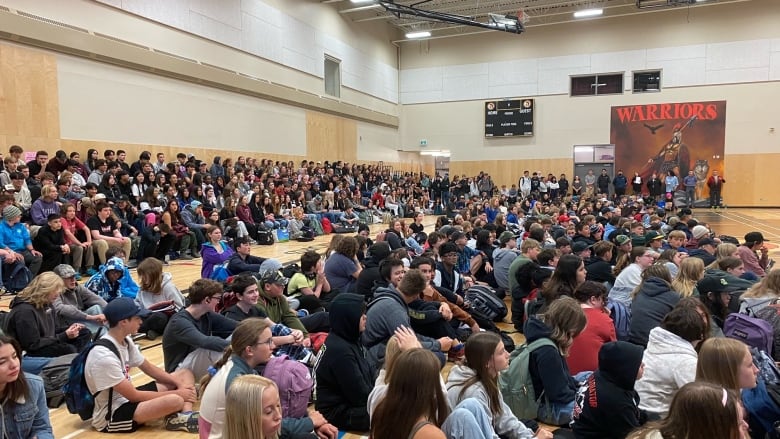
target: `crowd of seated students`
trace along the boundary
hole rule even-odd
[[[698,346],[721,330],[729,314],[740,310],[769,319],[780,287],[761,232],[749,232],[740,246],[721,241],[686,208],[670,214],[639,196],[609,197],[574,180],[523,177],[517,186],[498,188],[484,172],[474,178],[391,173],[373,165],[303,161],[300,165],[241,157],[234,161],[217,157],[211,165],[181,153],[169,164],[164,155],[145,152],[132,164],[123,151],[90,151],[83,164],[78,153],[57,152],[53,161],[41,150],[29,164],[21,163],[22,148],[12,147],[0,176],[6,193],[1,194],[0,251],[6,270],[24,263],[36,277],[14,300],[7,328],[26,352],[25,370],[59,354],[79,352],[97,326],[109,324],[109,340],[123,355],[95,354],[93,370],[138,366],[156,382],[138,389],[117,374],[88,378],[91,391],[114,390],[113,397],[100,392],[93,426],[100,431],[131,431],[146,422],[166,415],[166,428],[215,437],[228,432],[230,381],[281,354],[313,367],[317,398],[309,418],[295,420],[296,431],[334,438],[337,429],[368,431],[378,437],[389,431],[416,438],[436,437],[437,431],[452,437],[552,437],[532,420],[518,420],[502,402],[495,379],[509,365],[503,342],[475,319],[463,293],[476,283],[494,287],[498,297],[510,296],[513,323],[530,341],[548,337],[553,343],[532,352],[528,369],[537,395],[545,395],[536,419],[552,425],[572,426],[575,437],[625,437],[647,419],[662,419],[660,437],[676,420],[675,401],[693,380]],[[334,235],[324,260],[315,252],[305,252],[291,280],[281,274],[279,262],[251,256],[251,246],[273,229],[322,230],[325,219],[358,232],[356,236]],[[202,279],[190,285],[187,303],[163,270],[166,258],[202,258]],[[194,381],[214,373],[220,381],[215,408],[202,418],[192,411]],[[152,338],[162,335],[165,371],[148,364],[129,336],[142,330]],[[366,404],[391,346],[403,351],[384,374],[386,405],[375,400],[371,416]],[[438,405],[425,409],[406,400],[409,369]],[[587,392],[607,392],[622,423],[598,422],[606,411],[591,405]],[[448,359],[462,364],[445,387],[425,375],[433,358],[439,368]],[[211,279],[223,270],[234,277],[229,287],[238,302],[218,314],[225,286]],[[616,306],[634,315],[624,334],[602,317]],[[364,224],[377,221],[385,211],[394,217],[373,244]],[[745,370],[738,384],[719,382],[728,395],[756,386]],[[389,427],[387,413],[404,406],[413,419]],[[134,285],[127,270],[135,239],[140,285]],[[328,332],[317,361],[310,333]],[[424,234],[423,214],[439,214],[435,231]],[[756,431],[763,426],[747,402],[744,407]],[[294,437],[285,418],[281,413],[281,437]],[[85,288],[76,283],[85,274],[92,276]]]

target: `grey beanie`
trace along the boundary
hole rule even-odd
[[[9,220],[19,216],[21,216],[22,212],[19,208],[13,205],[9,205],[3,209],[3,217],[5,220]]]

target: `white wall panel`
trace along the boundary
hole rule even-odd
[[[649,64],[649,68],[660,68],[662,71],[662,76],[661,83],[662,89],[668,87],[676,87],[700,85],[706,83],[705,67],[706,61],[703,57],[701,58],[680,59],[663,61],[655,61]]]
[[[706,71],[706,84],[718,84],[767,81],[769,78],[769,67],[756,67],[758,68],[753,68]]]
[[[487,74],[482,75],[463,76],[451,77],[444,77],[444,87],[442,96],[444,100],[480,99],[488,94],[487,87]]]
[[[538,80],[538,72],[539,68],[537,59],[530,59],[526,60],[519,60],[496,62],[491,62],[488,67],[489,73],[489,86],[504,86],[510,84],[535,84]]]
[[[402,87],[401,92],[416,92],[432,90],[441,90],[443,86],[443,67],[432,67],[419,69],[403,70],[400,73]]]
[[[579,54],[577,55],[561,56],[541,58],[539,60],[539,70],[550,70],[573,69],[579,69],[585,67],[590,68],[590,54]]]
[[[753,41],[739,41],[735,42],[711,44],[707,45],[707,71],[748,68],[764,67],[768,66],[768,58],[771,44],[770,40],[757,40]]]
[[[646,50],[646,57],[648,66],[651,66],[653,62],[665,60],[684,60],[694,58],[706,58],[706,44],[699,44],[697,45],[692,45],[672,47],[656,48],[650,48]]]
[[[97,0],[150,19],[250,53],[321,78],[324,74],[324,57],[326,53],[342,60],[343,78],[349,78],[343,85],[364,93],[395,103],[398,99],[398,76],[396,67],[380,60],[369,50],[360,50],[334,35],[329,35],[334,23],[341,25],[342,17],[333,10],[333,17],[315,9],[314,5],[305,6],[300,3],[290,4],[289,13],[280,10],[258,0]],[[315,19],[296,13],[300,11],[318,14]],[[382,77],[365,80],[358,79],[364,74]],[[327,4],[315,7],[333,9]],[[388,82],[394,82],[396,86],[388,87]]]
[[[773,52],[770,57],[770,61],[769,80],[780,80],[780,52]]]
[[[647,68],[646,55],[646,50],[635,50],[631,51],[597,53],[591,54],[590,63],[591,72],[595,73],[624,72],[629,72],[635,70],[643,70]]]
[[[518,84],[502,86],[489,87],[487,98],[493,99],[494,98],[506,98],[521,97],[534,96],[538,94],[538,88],[536,83],[531,84]]]
[[[236,29],[240,29],[242,24],[241,17],[241,0],[221,0],[217,1],[211,0],[190,0],[189,5],[190,11],[194,12],[219,22]]]

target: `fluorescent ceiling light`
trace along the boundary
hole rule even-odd
[[[420,31],[418,32],[414,32],[406,33],[406,38],[412,39],[430,37],[432,32],[428,31]]]
[[[374,2],[374,0],[351,0],[351,3],[356,4],[362,4],[367,3]]]
[[[573,14],[575,18],[582,18],[598,16],[603,14],[603,9],[588,9],[584,10],[578,11]]]

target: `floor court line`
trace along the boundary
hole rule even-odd
[[[780,228],[768,225],[760,220],[751,217],[747,217],[736,214],[726,214],[719,212],[715,212],[714,214],[719,216],[724,219],[735,222],[760,230],[770,237],[776,238],[780,238]]]

